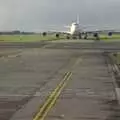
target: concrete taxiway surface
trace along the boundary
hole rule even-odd
[[[103,54],[104,50],[112,51],[119,50],[120,44],[116,43],[105,43],[95,42],[81,43],[78,41],[65,42],[61,41],[62,42],[50,42],[40,45],[39,48],[34,46],[35,44],[32,45],[35,47],[29,48],[20,48],[14,47],[8,48],[4,45],[1,49],[0,58],[0,114],[0,120],[54,120],[88,120],[92,119],[97,120],[120,120],[120,109],[116,99],[114,86],[113,84],[113,80],[106,64]],[[80,49],[83,47],[85,49]]]

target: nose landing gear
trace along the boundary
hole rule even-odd
[[[82,40],[82,36],[80,32],[78,36],[80,40],[81,38]]]
[[[87,39],[88,36],[87,33],[85,33],[84,38],[85,39]]]

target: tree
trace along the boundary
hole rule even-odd
[[[22,33],[18,30],[16,30],[11,32],[14,34],[18,34]]]

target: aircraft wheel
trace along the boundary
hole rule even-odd
[[[65,38],[70,39],[70,37],[68,36]]]
[[[82,34],[80,32],[78,36],[80,40],[81,38],[82,40]]]
[[[77,39],[74,35],[72,38],[73,39]]]
[[[79,39],[82,39],[81,35],[80,37],[79,35]]]

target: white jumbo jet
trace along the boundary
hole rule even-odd
[[[82,26],[80,25],[79,16],[77,16],[77,21],[71,24],[71,26],[63,26],[69,28],[69,31],[58,31],[56,32],[63,33],[67,34],[67,38],[71,38],[69,37],[72,36],[72,38],[77,38],[77,36],[80,40],[82,37],[84,33],[84,38],[87,39],[88,33],[93,35],[94,37],[98,38],[98,33],[102,31],[104,31],[105,33],[105,31],[113,33],[111,32],[114,32],[114,29],[109,30],[111,29],[105,29],[99,30],[101,29],[96,29],[89,31],[91,30],[87,30],[85,29],[93,26],[94,27],[93,25],[86,26]]]
[[[79,33],[83,32],[82,27],[80,27],[79,19],[79,15],[77,18],[77,21],[71,24],[71,26],[64,26],[70,28],[70,31],[67,31],[65,32],[71,35],[79,35]]]

